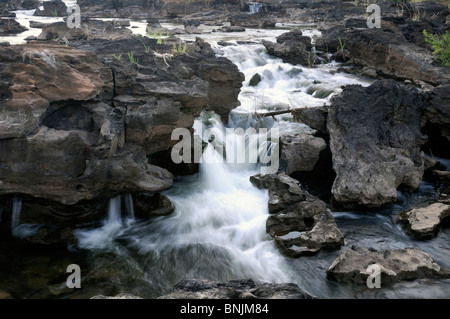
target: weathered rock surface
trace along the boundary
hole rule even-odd
[[[33,224],[50,225],[60,228],[70,227],[89,222],[93,220],[100,220],[107,215],[108,207],[108,199],[81,202],[73,205],[62,205],[61,203],[45,199],[40,199],[30,196],[21,195],[17,197],[21,202],[20,224]],[[13,196],[7,196],[0,197],[0,211],[3,207],[3,212],[12,212],[13,208]],[[2,220],[6,221],[10,226],[11,223],[10,218],[11,214],[4,214]]]
[[[245,32],[246,29],[244,27],[240,26],[225,26],[221,28],[216,31],[225,32]]]
[[[429,254],[416,248],[408,248],[404,249],[379,251],[369,250],[357,247],[353,247],[342,252],[338,258],[332,264],[327,271],[327,278],[333,280],[340,282],[359,284],[366,284],[367,277],[371,274],[367,270],[368,265],[377,264],[381,267],[381,283],[391,283],[406,280],[413,280],[421,278],[449,278],[450,272],[437,264]]]
[[[21,7],[26,10],[31,10],[39,8],[40,2],[39,0],[23,0],[21,4]]]
[[[434,236],[444,218],[450,217],[450,206],[442,203],[435,203],[426,207],[414,209],[406,212],[400,213],[397,218],[397,222],[404,224],[407,232],[409,235],[419,238],[429,238]]]
[[[147,156],[163,151],[168,151],[177,141],[171,141],[171,134],[174,128],[191,127],[195,117],[207,106],[224,116],[240,102],[236,101],[244,76],[228,59],[216,58],[209,45],[200,40],[189,46],[189,52],[175,55],[167,63],[144,51],[143,42],[154,51],[170,52],[173,43],[169,42],[158,47],[155,39],[132,37],[124,40],[108,41],[104,39],[76,40],[73,44],[77,49],[45,43],[6,47],[1,52],[0,89],[0,149],[4,150],[0,155],[0,194],[25,194],[70,205],[83,201],[116,196],[120,193],[150,193],[164,189],[172,185],[172,175],[164,169],[149,164]],[[133,63],[126,57],[120,57],[120,53],[134,51],[137,62]]]
[[[443,79],[450,79],[450,69],[436,65],[431,51],[425,47],[422,32],[424,28],[433,33],[442,32],[440,24],[423,26],[424,22],[415,22],[410,19],[391,17],[393,18],[383,18],[381,22],[381,28],[368,29],[367,27],[354,28],[352,23],[343,23],[323,31],[322,37],[317,39],[316,49],[333,53],[342,49],[341,43],[349,53],[354,64],[370,67],[380,74],[403,79],[419,80],[436,85]],[[444,10],[448,13],[448,9],[442,6]],[[360,23],[366,23],[363,19]]]
[[[320,62],[315,54],[316,53],[311,52],[312,45],[311,42],[311,38],[302,35],[302,31],[291,31],[283,34],[277,38],[277,44],[266,40],[261,41],[266,48],[269,54],[281,58],[284,62],[294,64],[300,64],[304,66],[312,66]]]
[[[157,299],[310,299],[314,298],[302,290],[296,285],[291,283],[279,284],[272,284],[266,283],[261,285],[257,285],[250,279],[245,280],[234,280],[224,283],[213,282],[204,280],[184,280],[174,286],[173,291],[166,295],[160,297]]]
[[[428,101],[422,113],[421,123],[424,131],[429,137],[429,145],[435,154],[441,156],[450,157],[450,81],[435,88],[430,92],[429,91]]]
[[[328,107],[310,107],[312,108],[307,108],[295,110],[294,116],[298,121],[303,123],[307,125],[313,129],[318,130],[320,133],[325,134],[327,133],[327,123]]]
[[[34,14],[36,16],[40,16],[61,17],[65,17],[68,15],[67,11],[67,7],[65,3],[61,0],[52,0],[50,1],[46,1],[42,3],[43,9],[44,10],[36,9],[36,10]]]
[[[261,75],[259,73],[255,73],[251,78],[249,81],[249,85],[252,86],[257,86],[262,79]]]
[[[166,196],[159,193],[156,193],[151,196],[144,194],[140,194],[133,196],[135,213],[136,218],[148,218],[160,216],[165,216],[170,214],[174,212],[175,208],[173,204]]]
[[[91,299],[144,299],[138,296],[133,295],[124,293],[121,293],[115,296],[111,296],[97,295],[90,298]]]
[[[111,108],[110,103],[113,96],[113,80],[111,70],[97,60],[94,54],[58,46],[25,45],[10,47],[3,52],[2,59],[6,67],[2,75],[11,81],[8,88],[9,93],[0,114],[3,124],[0,130],[0,147],[8,151],[1,152],[0,161],[1,180],[0,189],[1,194],[18,193],[41,197],[69,204],[98,197],[111,195],[126,191],[154,191],[164,189],[171,185],[172,175],[166,171],[148,164],[145,153],[134,144],[125,144],[124,120],[125,110],[120,108]]]
[[[366,89],[360,86],[347,86],[344,90],[333,102],[329,109],[327,124],[328,131],[330,135],[330,146],[333,157],[333,168],[337,175],[332,188],[332,192],[335,202],[347,206],[361,205],[366,206],[378,206],[396,201],[398,186],[404,185],[412,189],[417,189],[421,182],[424,171],[424,155],[420,148],[426,141],[426,137],[420,132],[420,109],[423,103],[422,95],[414,88],[404,86],[392,81],[385,80],[376,82]]]
[[[65,247],[69,244],[74,244],[76,241],[76,239],[71,228],[68,227],[64,228],[54,228],[46,226],[42,226],[35,234],[28,236],[24,238],[25,242],[35,245],[40,245],[56,247]]]
[[[28,30],[27,29],[14,19],[10,18],[0,18],[0,35],[8,35],[20,33],[26,30]]]
[[[285,135],[280,138],[281,150],[280,163],[280,167],[288,176],[295,172],[312,171],[316,165],[319,159],[321,151],[327,148],[326,142],[322,138],[316,137],[306,134],[298,134],[294,136],[290,135]]]
[[[277,245],[284,254],[293,257],[298,257],[315,253],[322,249],[333,249],[338,248],[343,245],[344,239],[325,203],[311,195],[300,187],[299,183],[296,180],[285,175],[255,175],[250,178],[251,182],[259,188],[264,188],[269,190],[269,213],[271,213],[266,222],[266,231],[274,238]]]

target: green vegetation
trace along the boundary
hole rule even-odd
[[[174,43],[172,49],[172,54],[182,54],[186,53],[187,45],[186,43],[179,42],[178,45]]]
[[[345,46],[345,45],[339,36],[339,41],[340,49],[343,53],[344,52]]]
[[[134,51],[131,51],[127,53],[129,60],[130,63],[133,64],[137,64],[139,63],[138,59],[134,57]]]
[[[162,31],[158,31],[150,32],[149,28],[148,30],[147,28],[147,37],[157,39],[157,44],[167,43],[165,39],[162,39],[163,33]],[[166,38],[168,35],[167,31],[165,34]]]
[[[151,50],[149,46],[146,46],[144,42],[141,38],[142,37],[138,37],[138,39],[142,44],[144,48],[145,52],[146,53],[150,53],[150,49]]]
[[[122,61],[121,60],[123,53],[123,52],[120,53],[116,55],[114,55],[112,56],[118,60],[118,61]]]
[[[436,59],[444,66],[450,66],[450,32],[449,30],[441,36],[435,34],[431,34],[424,30],[423,29],[424,38],[425,36],[425,41],[433,47],[433,53]]]

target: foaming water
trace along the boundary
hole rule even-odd
[[[258,282],[288,282],[291,277],[282,256],[266,233],[268,191],[255,188],[248,179],[259,171],[230,166],[210,143],[204,153],[203,161],[200,165],[200,172],[193,176],[180,178],[164,193],[174,204],[177,210],[170,216],[157,218],[147,221],[138,221],[127,224],[121,223],[120,210],[120,197],[111,200],[107,220],[102,227],[91,230],[80,230],[76,232],[80,248],[111,251],[125,258],[138,259],[137,265],[145,275],[145,279],[153,288],[155,293],[164,293],[178,281],[188,278],[198,278],[219,281],[226,281],[234,279],[251,278]],[[223,138],[222,134],[225,127],[217,120],[211,123],[218,141]]]
[[[238,112],[264,112],[269,110],[321,106],[328,103],[332,96],[342,92],[341,86],[356,84],[369,87],[373,80],[344,73],[336,73],[339,64],[333,63],[326,64],[311,68],[285,63],[280,59],[269,56],[262,44],[253,44],[251,45],[241,45],[222,47],[218,52],[235,63],[244,74],[245,78],[240,96],[241,105],[233,111]],[[261,75],[261,81],[255,86],[250,86],[250,79],[256,74]]]

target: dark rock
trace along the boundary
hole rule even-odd
[[[27,29],[21,25],[20,24],[20,23],[13,19],[9,18],[0,18],[0,35],[5,35],[21,33]]]
[[[421,122],[424,133],[429,136],[429,141],[424,149],[431,149],[433,153],[439,156],[450,157],[450,82],[439,86],[430,92],[428,100],[422,112]]]
[[[21,204],[20,223],[23,224],[30,224],[53,225],[61,228],[72,227],[95,220],[99,220],[105,216],[108,208],[108,200],[85,201],[74,205],[63,205],[57,202],[36,198],[30,196],[20,195]],[[13,207],[13,196],[4,196],[0,198],[5,211],[11,212]],[[4,219],[9,217],[7,214]]]
[[[284,33],[277,38],[277,44],[266,40],[261,41],[270,55],[272,55],[281,58],[284,62],[294,64],[300,64],[309,67],[321,63],[315,53],[310,51],[312,47],[311,38],[302,35],[301,31],[294,31],[292,32]]]
[[[111,296],[97,295],[90,298],[91,299],[143,299],[142,297],[136,296],[131,294],[121,293],[115,296]]]
[[[263,189],[269,189],[269,200],[268,205],[270,214],[277,213],[293,205],[306,200],[315,201],[316,199],[307,192],[301,188],[298,181],[286,175],[276,175],[272,174],[264,175],[259,174],[250,177],[250,182],[258,188]]]
[[[45,23],[37,21],[29,21],[30,27],[33,28],[39,28],[41,29],[47,27],[51,25],[50,23]]]
[[[39,8],[40,2],[39,0],[23,0],[21,4],[21,7],[26,10],[31,10]]]
[[[0,194],[21,193],[56,201],[66,205],[101,197],[113,197],[119,193],[130,192],[152,192],[169,187],[172,183],[172,175],[163,169],[150,165],[142,148],[130,143],[125,144],[125,110],[119,107],[113,108],[110,103],[114,87],[111,69],[107,67],[92,53],[80,51],[67,47],[34,45],[10,46],[0,57],[5,66],[3,74],[10,78],[9,97],[0,113],[3,123],[0,129],[0,148],[9,152],[0,152],[0,170],[2,177],[0,188]],[[12,170],[10,165],[19,165],[19,170]]]
[[[318,162],[321,152],[327,147],[326,143],[322,138],[316,137],[306,134],[298,134],[294,136],[290,135],[281,136],[280,143],[281,147],[280,166],[288,176],[295,172],[312,171]]]
[[[42,226],[34,235],[28,236],[24,238],[25,242],[36,245],[55,246],[66,246],[70,244],[74,244],[76,241],[76,239],[71,228],[67,227],[62,229],[53,229],[47,226]]]
[[[333,53],[341,51],[339,58],[339,52],[335,57],[343,61],[350,59],[353,64],[374,68],[377,74],[383,74],[388,76],[402,79],[421,80],[436,85],[443,79],[450,79],[450,69],[435,65],[433,57],[430,50],[423,47],[423,36],[419,35],[426,26],[421,23],[414,23],[409,20],[389,18],[383,18],[381,22],[381,28],[374,29],[345,27],[346,23],[329,28],[322,33],[322,37],[316,40],[316,49]]]
[[[256,285],[251,279],[243,280],[234,280],[224,283],[213,282],[204,280],[184,280],[175,285],[172,292],[166,295],[160,297],[157,299],[310,299],[314,298],[302,290],[296,285],[291,283],[283,284],[275,284],[267,283],[260,285]]]
[[[236,25],[232,26],[225,26],[217,30],[217,31],[224,32],[245,32],[246,30],[245,28],[240,26],[235,26]]]
[[[356,247],[352,247],[352,249],[345,250],[340,255],[327,270],[327,278],[333,280],[346,283],[361,284],[365,285],[367,279],[370,274],[367,270],[368,265],[377,264],[381,267],[381,283],[384,284],[407,280],[413,280],[423,278],[449,278],[450,272],[444,269],[435,262],[429,254],[416,248],[409,248],[403,249],[378,251],[368,250]]]
[[[175,208],[173,204],[166,196],[159,193],[156,193],[151,196],[145,194],[133,195],[135,210],[135,214],[136,218],[141,218],[145,219],[153,217],[161,216],[165,216],[170,214],[174,212]]]
[[[184,31],[188,34],[202,34],[202,31],[197,28],[196,26],[188,25],[186,25]]]
[[[401,85],[393,81],[378,81],[366,88],[359,86],[347,86],[341,94],[334,99],[328,113],[327,127],[330,135],[330,146],[333,156],[333,167],[337,175],[332,188],[333,197],[337,203],[347,206],[361,205],[366,206],[377,206],[394,202],[397,196],[397,189],[401,184],[415,190],[420,186],[424,170],[424,156],[419,147],[425,143],[426,137],[420,132],[420,109],[423,104],[423,96],[414,88]]]
[[[259,188],[265,188],[269,190],[269,213],[271,213],[266,222],[266,231],[275,238],[275,242],[282,252],[286,255],[292,257],[298,257],[316,253],[321,249],[336,249],[343,245],[344,239],[335,222],[334,218],[326,207],[325,203],[311,195],[302,189],[297,181],[285,175],[255,175],[250,178],[250,182]]]
[[[50,1],[46,1],[42,3],[43,6],[43,10],[37,9],[36,10],[34,14],[36,16],[40,16],[61,17],[65,17],[68,15],[67,11],[67,7],[63,1],[59,0],[52,0]]]
[[[433,170],[432,173],[434,177],[438,180],[445,182],[450,182],[450,172],[448,171]]]
[[[260,74],[259,73],[255,73],[252,77],[249,82],[249,86],[257,86],[259,82],[261,82],[262,79]]]
[[[283,236],[279,236],[274,239],[277,245],[284,254],[291,257],[297,257],[314,254],[323,249],[337,249],[344,244],[344,237],[336,225],[335,221],[330,211],[326,210],[314,215],[312,228],[306,231],[300,232],[293,230],[289,233]]]
[[[294,117],[299,121],[307,125],[313,129],[317,130],[323,134],[326,134],[327,132],[326,122],[328,113],[328,107],[313,107],[311,108],[305,108],[299,109],[294,111]]]
[[[442,203],[435,203],[426,207],[415,209],[405,212],[399,214],[397,218],[397,222],[404,224],[406,229],[407,233],[414,237],[422,239],[426,239],[430,238],[434,236],[444,218],[450,217],[450,206]]]

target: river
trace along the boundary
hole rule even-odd
[[[395,284],[376,289],[337,283],[326,279],[326,271],[340,251],[321,252],[314,256],[293,259],[282,255],[266,232],[268,192],[253,187],[248,178],[259,172],[260,165],[237,165],[223,162],[210,144],[205,152],[209,163],[201,163],[199,174],[176,178],[173,187],[163,192],[177,207],[172,215],[148,220],[134,220],[131,208],[121,212],[120,200],[127,200],[127,207],[132,207],[132,197],[123,196],[111,199],[107,218],[96,226],[84,225],[75,230],[79,243],[64,250],[53,251],[46,249],[30,251],[17,240],[10,242],[0,241],[0,286],[20,298],[85,298],[97,294],[131,293],[150,299],[169,292],[178,281],[195,278],[222,281],[251,278],[256,282],[293,282],[312,295],[321,298],[449,298],[450,280],[427,279]],[[239,98],[241,105],[230,114],[229,124],[225,126],[214,114],[205,115],[197,120],[194,127],[200,136],[205,128],[212,128],[219,138],[225,134],[225,128],[247,128],[255,123],[249,114],[255,111],[264,112],[268,110],[328,105],[332,96],[341,92],[341,86],[352,84],[371,85],[371,79],[339,72],[340,63],[324,64],[314,68],[291,65],[268,55],[260,40],[274,40],[286,29],[264,30],[249,29],[245,32],[229,34],[209,31],[213,28],[204,26],[205,40],[211,43],[217,55],[227,57],[246,75]],[[396,214],[409,208],[424,205],[437,197],[434,184],[424,181],[418,192],[410,194],[400,192],[396,203],[386,208],[355,212],[351,211],[332,212],[345,239],[345,248],[353,245],[378,249],[417,247],[426,251],[442,266],[450,269],[450,229],[444,228],[433,240],[417,241],[407,236],[395,222]],[[264,125],[279,129],[281,134],[311,133],[311,129],[293,121],[291,115],[282,115],[272,119],[266,119]],[[82,289],[73,291],[65,287],[64,264],[80,263],[82,274]],[[24,24],[30,19],[51,22],[55,19],[30,17],[31,11],[17,12],[20,22]],[[298,26],[307,36],[320,36],[320,32],[311,25]],[[133,31],[142,34],[145,30],[143,21],[132,21]],[[262,81],[256,86],[249,86],[249,80],[256,72],[262,76]],[[14,37],[13,43],[22,43],[24,34]],[[183,40],[192,41],[197,35],[183,35]],[[19,212],[19,200],[15,201],[15,217]],[[163,22],[163,27],[174,28],[179,26]],[[28,31],[27,36],[37,33]]]

